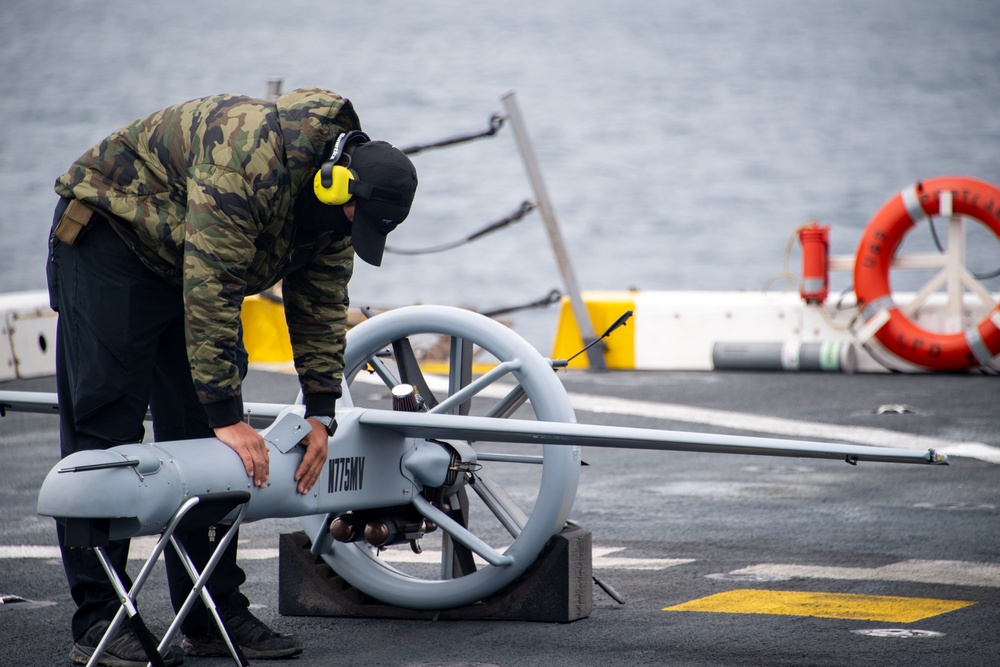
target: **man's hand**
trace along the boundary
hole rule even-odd
[[[248,424],[243,422],[238,422],[231,425],[214,429],[216,437],[236,452],[244,464],[247,475],[253,478],[254,485],[261,488],[266,487],[269,477],[269,456],[267,447],[262,436]]]
[[[328,434],[325,426],[311,419],[306,419],[312,426],[311,430],[299,443],[307,450],[293,478],[297,483],[297,491],[301,494],[307,494],[318,479],[326,463],[328,451]]]

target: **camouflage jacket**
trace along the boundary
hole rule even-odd
[[[354,253],[349,238],[332,233],[297,240],[293,222],[296,197],[311,181],[339,134],[361,126],[350,102],[327,90],[308,88],[291,91],[273,102],[234,95],[222,95],[194,100],[161,110],[129,123],[84,154],[56,181],[55,190],[62,197],[78,199],[106,215],[121,238],[151,270],[182,289],[186,321],[186,340],[195,388],[214,428],[239,421],[240,380],[237,366],[242,300],[283,280],[282,291],[297,371],[310,414],[333,414],[335,399],[340,396],[348,299],[347,285],[352,273]]]

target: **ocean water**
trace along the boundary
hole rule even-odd
[[[995,0],[779,0],[549,1],[507,0],[502,3],[369,1],[364,3],[239,0],[139,3],[126,0],[5,0],[0,30],[0,291],[43,288],[46,238],[54,202],[51,183],[80,154],[122,124],[167,104],[223,91],[264,96],[267,79],[281,78],[284,90],[318,84],[352,99],[369,134],[404,147],[486,128],[506,92],[516,91],[580,285],[585,289],[724,290],[796,289],[794,283],[780,279],[790,238],[798,226],[814,218],[832,227],[831,252],[852,255],[868,219],[898,190],[920,179],[958,173],[1000,184],[1000,3]],[[355,305],[452,304],[487,310],[530,302],[563,285],[539,216],[535,213],[502,231],[445,253],[413,256],[390,254],[378,270],[359,263],[351,289]],[[533,197],[509,126],[492,138],[414,156],[421,183],[411,217],[389,240],[396,249],[424,248],[463,238]],[[971,224],[968,264],[983,275],[1000,269],[1000,244],[987,229]],[[536,345],[547,347],[555,318],[552,309],[510,315]],[[906,251],[932,249],[929,234],[914,232],[907,236]],[[893,274],[894,289],[916,289],[927,276]],[[833,274],[834,291],[850,288],[850,275]],[[788,265],[797,273],[799,260],[794,243]],[[995,292],[1000,279],[982,281]]]

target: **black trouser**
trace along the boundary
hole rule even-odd
[[[51,237],[47,271],[51,305],[59,312],[56,349],[56,367],[60,414],[61,456],[82,450],[99,449],[142,441],[147,407],[152,411],[154,440],[163,441],[214,436],[194,390],[185,345],[182,294],[180,288],[171,285],[148,269],[102,218],[95,216],[73,248]],[[93,550],[65,547],[63,526],[57,522],[57,533],[72,597],[78,606],[72,621],[73,640],[78,640],[94,622],[112,618],[120,604]],[[237,535],[207,585],[219,607],[246,607],[247,601],[238,590],[246,576],[236,562]],[[193,586],[172,548],[165,553],[170,596],[177,610]],[[177,535],[200,570],[207,561],[212,550],[207,529]],[[213,625],[205,607],[198,603],[180,628],[184,634],[205,634]],[[112,541],[108,553],[127,587],[131,585],[125,571],[130,541]],[[61,200],[54,219],[59,220],[68,200]],[[246,371],[245,354],[241,368]]]

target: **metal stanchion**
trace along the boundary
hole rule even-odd
[[[578,281],[565,246],[555,213],[540,170],[538,162],[527,134],[524,122],[515,98],[515,93],[512,91],[502,96],[507,117],[511,124],[524,165],[535,194],[535,200],[544,223],[572,308],[584,345],[589,345],[597,340],[591,320],[582,297]],[[596,370],[606,370],[607,366],[604,359],[604,346],[600,343],[586,350],[590,368]]]

